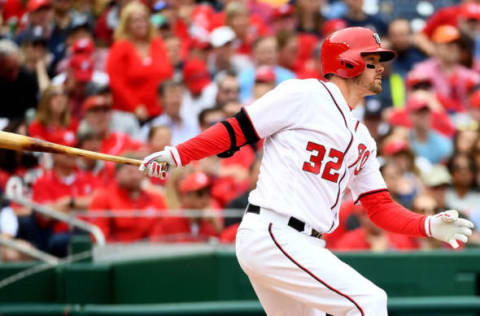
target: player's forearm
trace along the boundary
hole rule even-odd
[[[194,160],[199,160],[211,156],[219,154],[231,149],[233,142],[238,147],[245,145],[247,142],[252,143],[258,141],[258,138],[254,136],[253,128],[249,122],[245,118],[245,112],[243,110],[233,117],[226,120],[226,123],[230,125],[232,133],[230,134],[225,124],[223,123],[218,123],[209,128],[197,136],[187,141],[176,146],[181,160],[181,165],[185,165]]]
[[[361,197],[360,200],[372,222],[383,229],[391,232],[415,236],[421,236],[426,237],[425,224],[426,216],[415,213],[405,208],[393,200],[387,190],[383,191]]]

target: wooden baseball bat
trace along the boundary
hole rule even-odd
[[[0,148],[18,151],[25,151],[44,152],[69,155],[102,160],[138,166],[142,164],[141,160],[118,156],[99,153],[67,146],[61,145],[54,143],[18,134],[0,131]]]

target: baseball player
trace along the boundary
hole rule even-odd
[[[174,147],[170,147],[146,157],[140,169],[150,176],[165,177],[168,168],[183,166],[194,160],[221,153],[224,157],[232,154],[241,146],[264,139],[263,155],[257,187],[250,193],[249,204],[237,233],[236,252],[239,263],[248,276],[259,299],[268,315],[363,315],[376,316],[387,315],[387,297],[384,291],[365,278],[326,249],[322,234],[333,232],[338,225],[340,204],[345,190],[349,188],[355,199],[361,203],[374,223],[385,230],[415,236],[431,237],[447,242],[453,247],[458,247],[458,241],[467,242],[474,224],[464,219],[459,219],[457,211],[447,211],[434,216],[424,216],[409,211],[392,200],[381,175],[376,157],[376,144],[365,126],[355,119],[350,110],[365,97],[381,92],[382,63],[394,59],[395,52],[382,48],[378,35],[367,28],[351,27],[332,33],[322,44],[321,61],[327,83],[312,79],[286,81],[232,117],[211,127],[196,137]]]

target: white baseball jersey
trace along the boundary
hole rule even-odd
[[[363,193],[387,188],[381,175],[376,157],[376,144],[365,126],[352,116],[350,109],[337,86],[332,83],[324,83],[315,79],[300,80],[293,79],[284,82],[245,109],[259,137],[264,138],[263,157],[256,189],[250,192],[249,203],[289,216],[293,216],[303,221],[320,232],[332,232],[338,225],[338,214],[344,191],[348,186],[352,192],[355,200]]]

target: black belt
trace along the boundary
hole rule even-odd
[[[288,226],[289,226],[300,232],[304,232],[305,228],[305,223],[302,221],[294,217],[290,217],[288,222]],[[257,205],[248,204],[246,211],[248,213],[260,214],[260,207],[256,206]],[[321,238],[322,234],[314,229],[312,227],[312,230],[310,236],[317,238]]]

